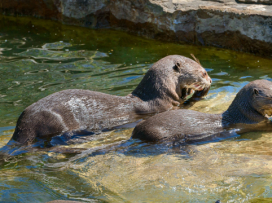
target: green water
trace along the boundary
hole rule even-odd
[[[223,202],[270,202],[272,197],[272,133],[266,132],[250,133],[244,134],[237,138],[199,145],[193,145],[181,149],[163,145],[152,145],[133,140],[128,141],[127,146],[114,147],[111,151],[95,150],[99,147],[111,145],[130,138],[132,130],[128,128],[102,133],[88,142],[67,146],[73,148],[88,148],[88,150],[76,155],[68,155],[41,151],[15,156],[0,162],[0,202],[44,202],[57,199],[70,199],[88,202],[92,200],[96,202],[214,202],[219,199]],[[95,30],[61,25],[53,22],[22,18],[18,19],[0,17],[0,147],[4,146],[12,136],[18,116],[30,104],[54,92],[70,88],[88,89],[116,95],[126,95],[134,89],[150,66],[165,55],[176,54],[188,56],[193,53],[207,70],[213,81],[211,89],[206,99],[195,104],[191,109],[218,114],[226,109],[240,88],[254,79],[271,79],[272,71],[271,66],[272,60],[266,59],[252,55],[214,48],[208,48],[168,43],[145,39],[116,31],[104,30]]]

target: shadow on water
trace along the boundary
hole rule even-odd
[[[171,155],[178,155],[184,159],[192,159],[197,152],[197,145],[203,145],[214,142],[221,142],[225,140],[234,140],[241,136],[234,130],[222,133],[218,133],[214,135],[206,136],[203,140],[199,140],[196,142],[192,141],[188,143],[185,143],[180,140],[171,141],[151,142],[147,142],[136,139],[131,138],[127,140],[122,140],[122,141],[89,149],[80,149],[76,152],[80,152],[82,150],[80,154],[73,157],[74,160],[78,159],[79,162],[82,162],[90,156],[97,156],[104,155],[110,153],[122,154],[126,156],[132,156],[141,158],[144,157],[156,156],[164,154]],[[65,149],[57,147],[51,151],[63,153],[69,153],[69,149]],[[71,155],[74,149],[71,147]],[[248,136],[244,136],[243,140],[244,138]]]
[[[162,154],[174,155],[175,154],[182,156],[184,159],[188,159],[192,158],[192,154],[196,154],[196,145],[204,145],[211,142],[218,142],[239,137],[240,140],[247,139],[251,139],[250,137],[238,135],[235,130],[232,130],[207,136],[205,134],[202,139],[198,139],[198,142],[193,141],[185,143],[181,140],[154,142],[147,142],[136,139],[129,138],[128,140],[123,140],[88,148],[87,147],[83,148],[77,147],[78,145],[87,143],[88,142],[98,142],[106,137],[103,133],[112,131],[106,130],[98,134],[86,132],[82,132],[71,135],[63,135],[54,137],[50,140],[47,141],[41,140],[29,146],[21,146],[15,141],[11,140],[4,146],[0,150],[0,165],[7,162],[11,159],[16,160],[16,156],[27,156],[28,153],[38,153],[51,152],[63,154],[70,157],[78,162],[82,162],[85,159],[91,156],[97,156],[104,155],[108,153],[113,153],[122,154],[126,156],[145,157],[156,156]],[[129,127],[133,127],[138,123],[134,123],[129,125],[125,125],[125,129],[121,128],[113,131],[115,133],[121,133]],[[257,135],[253,138],[257,139]]]

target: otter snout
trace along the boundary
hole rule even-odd
[[[210,77],[206,71],[206,73],[204,79],[206,80],[208,84],[211,84],[212,83],[212,79]]]
[[[210,81],[210,85],[212,83],[212,79],[209,77],[208,81]]]

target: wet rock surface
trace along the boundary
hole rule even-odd
[[[93,28],[110,28],[122,30],[145,37],[168,41],[226,48],[272,57],[272,9],[271,0],[185,0],[103,0],[99,1],[95,0],[32,0],[28,1],[18,0],[2,0],[0,6],[0,12],[5,15],[26,16],[31,16],[49,19],[56,20],[65,24],[75,25]]]

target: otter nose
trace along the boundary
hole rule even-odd
[[[206,80],[210,82],[210,85],[212,83],[212,79],[208,76],[207,75]]]

